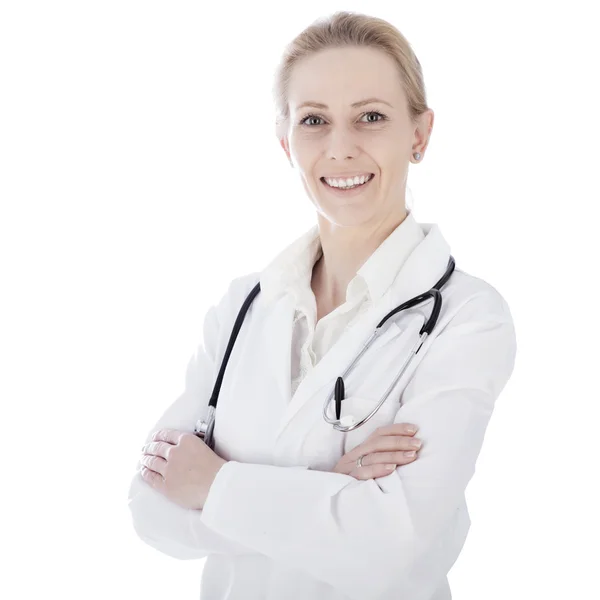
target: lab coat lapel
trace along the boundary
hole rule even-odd
[[[359,321],[343,332],[332,347],[302,381],[284,412],[276,437],[289,433],[293,436],[316,419],[322,419],[322,409],[326,398],[331,392],[338,376],[342,374],[383,317],[394,308],[412,298],[429,290],[443,275],[447,267],[450,254],[450,248],[436,224],[421,223],[425,237],[408,258],[389,289]],[[284,323],[291,325],[271,333],[275,339],[285,336],[285,351],[275,348],[271,358],[280,378],[278,385],[285,398],[289,398],[291,390],[290,383],[291,330],[293,318],[286,314]],[[387,342],[389,337],[401,335],[401,330],[391,327],[375,344]],[[428,300],[421,305],[425,310],[429,310],[432,300]]]
[[[293,326],[295,311],[295,303],[293,297],[285,294],[280,300],[269,306],[269,318],[265,322],[261,333],[262,341],[261,345],[265,353],[265,364],[269,365],[267,376],[273,378],[276,392],[274,396],[282,406],[275,407],[277,411],[286,411],[289,404],[291,393],[291,353]]]

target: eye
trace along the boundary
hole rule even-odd
[[[368,115],[378,115],[381,119],[366,121],[369,123],[375,123],[389,119],[387,116],[377,111],[367,111],[361,115],[361,118]],[[319,116],[314,114],[309,114],[299,121],[298,125],[306,125],[310,127],[313,125],[307,125],[306,121],[309,119],[323,119]]]
[[[310,114],[300,120],[298,124],[301,125],[305,125],[306,120],[311,119],[318,119],[322,118],[318,116],[313,114]]]
[[[387,118],[387,117],[381,113],[377,111],[369,111],[365,113],[364,112],[362,116],[373,115],[377,115],[382,118],[374,121],[367,121],[367,122],[372,123],[374,123],[388,119]]]

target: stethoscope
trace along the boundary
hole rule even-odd
[[[371,419],[383,404],[418,352],[436,324],[442,307],[442,295],[440,291],[452,274],[455,268],[454,258],[450,256],[446,272],[438,282],[428,291],[405,302],[388,313],[378,324],[375,330],[363,347],[341,376],[337,378],[334,388],[325,401],[323,409],[323,417],[326,422],[333,425],[334,429],[343,432],[349,432],[359,427]],[[341,404],[344,399],[345,390],[343,377],[347,376],[357,362],[371,345],[384,331],[383,326],[391,317],[402,311],[415,306],[432,297],[434,302],[431,314],[420,330],[418,339],[405,360],[399,373],[387,389],[377,406],[364,418],[356,423],[354,416],[350,415],[341,418]],[[194,429],[194,434],[201,438],[214,451],[214,431],[216,406],[225,370],[236,339],[250,305],[260,290],[260,281],[253,289],[243,303],[234,325],[208,406],[206,419],[198,419]],[[333,397],[335,401],[336,419],[329,418],[328,407]]]

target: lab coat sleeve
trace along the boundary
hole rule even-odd
[[[148,484],[141,476],[139,463],[135,474],[129,485],[128,504],[134,529],[141,540],[163,553],[178,559],[201,559],[212,553],[225,554],[250,554],[255,553],[233,540],[225,538],[205,525],[201,519],[202,510],[185,509],[167,498]],[[211,306],[205,315],[203,329],[203,340],[189,361],[186,373],[184,391],[166,410],[147,434],[145,443],[150,442],[153,432],[162,428],[172,428],[192,432],[198,418],[204,414],[216,377],[215,354],[220,329],[224,318],[233,324],[233,313],[242,305],[245,295],[241,296],[240,292],[250,292],[252,278],[238,278],[232,282],[227,293],[218,304]]]
[[[493,288],[466,302],[438,335],[427,340],[430,344],[413,373],[402,395],[402,403],[393,422],[413,422],[420,427],[417,436],[424,441],[418,459],[383,478],[359,481],[348,475],[275,466],[229,462],[220,471],[212,486],[203,510],[202,520],[215,531],[289,566],[300,569],[355,599],[427,598],[440,584],[462,549],[464,538],[454,540],[457,510],[464,502],[465,490],[472,476],[495,401],[512,373],[516,354],[515,332],[508,307],[501,296]]]

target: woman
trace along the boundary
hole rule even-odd
[[[424,157],[433,125],[433,111],[427,107],[420,64],[403,36],[388,22],[363,15],[342,12],[312,24],[289,45],[277,75],[278,139],[316,209],[317,224],[288,247],[263,270],[237,278],[205,318],[203,340],[187,369],[186,388],[151,430],[129,492],[129,505],[137,535],[160,551],[180,559],[207,558],[202,576],[201,599],[370,599],[451,600],[447,574],[462,549],[471,522],[464,498],[495,401],[512,373],[516,351],[515,331],[507,303],[491,285],[456,268],[442,288],[442,307],[436,325],[404,375],[394,384],[400,358],[408,355],[433,307],[431,300],[402,311],[344,378],[346,390],[341,415],[367,415],[391,385],[393,391],[377,413],[360,427],[343,433],[324,421],[321,407],[337,380],[386,312],[431,289],[447,270],[451,251],[436,224],[419,224],[404,204],[409,163],[417,164]],[[214,451],[192,432],[206,410],[238,312],[258,281],[261,290],[250,306],[232,350],[221,387],[214,431]],[[417,459],[405,456],[413,435],[407,424],[417,425],[422,446]]]

